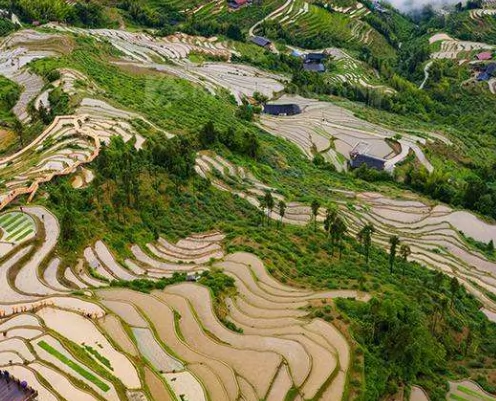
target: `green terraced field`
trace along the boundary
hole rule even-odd
[[[18,212],[12,212],[4,214],[0,217],[0,227],[3,233],[2,241],[13,242],[18,242],[24,239],[35,231],[35,224],[32,218],[28,215],[24,213]]]

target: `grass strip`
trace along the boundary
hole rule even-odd
[[[15,216],[13,215],[9,213],[10,214],[5,214],[0,217],[0,225],[4,223],[8,220],[9,220]]]
[[[6,229],[4,230],[9,230],[12,225],[15,224],[16,221],[23,217],[21,214],[17,214],[13,217],[15,218],[10,219],[8,223],[4,224],[2,228]]]
[[[30,229],[22,234],[22,235],[17,238],[17,241],[21,241],[22,240],[35,231],[32,228]]]
[[[463,393],[480,399],[486,401],[495,401],[496,399],[493,397],[486,396],[486,395],[480,392],[471,389],[461,385],[459,385],[458,387],[457,385],[457,390]]]
[[[71,360],[44,341],[40,341],[38,344],[40,347],[58,359],[69,367],[76,372],[85,378],[93,383],[104,392],[107,392],[110,388],[109,386],[91,373],[78,364]]]
[[[458,395],[454,394],[450,394],[449,398],[453,400],[460,401],[468,401],[468,400]]]
[[[90,354],[103,364],[105,366],[112,371],[114,370],[109,360],[100,354],[100,353],[90,346],[84,345],[84,349]]]
[[[21,224],[28,223],[30,223],[24,215],[23,218],[18,220],[10,227],[10,231],[12,231],[18,228]]]
[[[31,224],[30,222],[26,222],[26,223],[10,235],[6,240],[9,241],[12,239],[13,239],[22,233],[31,226]]]

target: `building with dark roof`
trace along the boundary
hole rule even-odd
[[[290,116],[294,115],[301,114],[301,108],[296,104],[265,104],[263,109],[263,113],[278,116]]]
[[[269,39],[263,37],[257,36],[253,36],[255,37],[251,37],[250,40],[257,45],[263,47],[270,47],[272,43]]]
[[[366,154],[355,152],[350,153],[350,168],[358,168],[365,164],[368,167],[380,171],[384,171],[385,167],[386,160]]]
[[[323,53],[307,53],[305,57],[305,62],[310,63],[321,63],[327,59],[327,55]]]
[[[323,63],[327,58],[327,55],[326,55],[322,53],[309,53],[305,55],[303,67],[305,71],[316,72],[324,72],[327,70],[326,69]]]
[[[29,387],[25,381],[21,381],[11,376],[7,370],[3,371],[0,371],[0,400],[5,401],[34,401],[38,400],[38,393]]]
[[[304,63],[303,66],[303,68],[305,71],[316,72],[322,73],[326,71],[326,70],[325,66],[321,63]]]
[[[496,63],[492,63],[488,65],[487,65],[484,70],[483,69],[476,79],[479,81],[489,81],[491,78],[496,77]]]
[[[248,0],[229,0],[228,3],[228,5],[230,8],[237,9],[247,4],[248,2]]]

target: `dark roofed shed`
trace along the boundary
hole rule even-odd
[[[351,155],[350,166],[353,168],[358,168],[362,166],[362,165],[366,165],[367,167],[381,171],[384,170],[386,161],[384,159],[364,154],[358,153]]]
[[[296,115],[301,113],[301,108],[296,104],[267,104],[265,105],[264,106],[264,113],[277,116],[282,115]]]
[[[250,39],[253,43],[254,43],[262,47],[270,46],[271,42],[269,39],[263,37],[257,36],[255,36]]]

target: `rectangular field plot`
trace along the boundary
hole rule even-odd
[[[32,217],[25,213],[19,212],[10,212],[0,216],[0,228],[2,235],[0,241],[15,243],[28,239],[34,235],[36,227],[35,228],[35,223]]]

